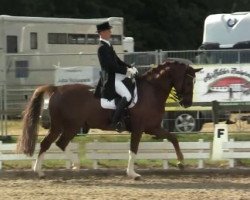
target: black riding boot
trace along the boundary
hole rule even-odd
[[[121,122],[120,122],[122,114],[124,110],[128,104],[128,102],[124,96],[119,102],[116,107],[116,109],[112,119],[112,127],[119,132],[122,130],[120,130],[121,128]]]

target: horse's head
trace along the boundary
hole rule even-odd
[[[196,69],[195,69],[188,65],[182,63],[174,62],[172,66],[171,67],[171,75],[173,87],[175,88],[176,94],[175,96],[177,100],[178,100],[180,105],[186,108],[191,106],[193,102],[193,91],[194,87],[195,79],[196,78],[195,73],[203,69],[202,68]]]
[[[173,88],[174,86],[175,92],[173,96],[177,102],[178,101],[180,105],[186,108],[191,106],[192,105],[193,95],[193,91],[195,79],[195,73],[201,70],[203,68],[197,69],[195,69],[188,65],[174,60],[167,60],[167,61],[150,70],[143,75],[146,79],[149,82],[157,88],[157,93],[161,93],[161,90],[163,95],[161,96],[168,95],[171,90],[172,86]]]

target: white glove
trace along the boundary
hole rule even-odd
[[[134,72],[134,74],[138,74],[138,72],[137,68],[133,67],[132,68]]]
[[[127,72],[126,75],[127,77],[132,78],[136,73],[136,71],[132,68],[127,68]]]

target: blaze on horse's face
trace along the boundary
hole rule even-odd
[[[193,100],[193,92],[195,81],[195,73],[201,70],[203,68],[195,69],[191,68],[193,67],[188,66],[186,70],[182,84],[177,92],[177,96],[179,100],[179,104],[183,107],[186,108],[192,106]]]

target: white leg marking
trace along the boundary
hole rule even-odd
[[[34,172],[38,173],[39,178],[40,177],[44,177],[44,173],[41,169],[42,167],[42,163],[44,158],[45,152],[43,152],[39,157],[38,155],[38,159],[37,157],[33,170],[34,170]]]
[[[136,154],[129,150],[129,157],[127,170],[127,174],[128,176],[133,178],[134,179],[140,178],[142,176],[138,174],[134,171],[134,165]]]

